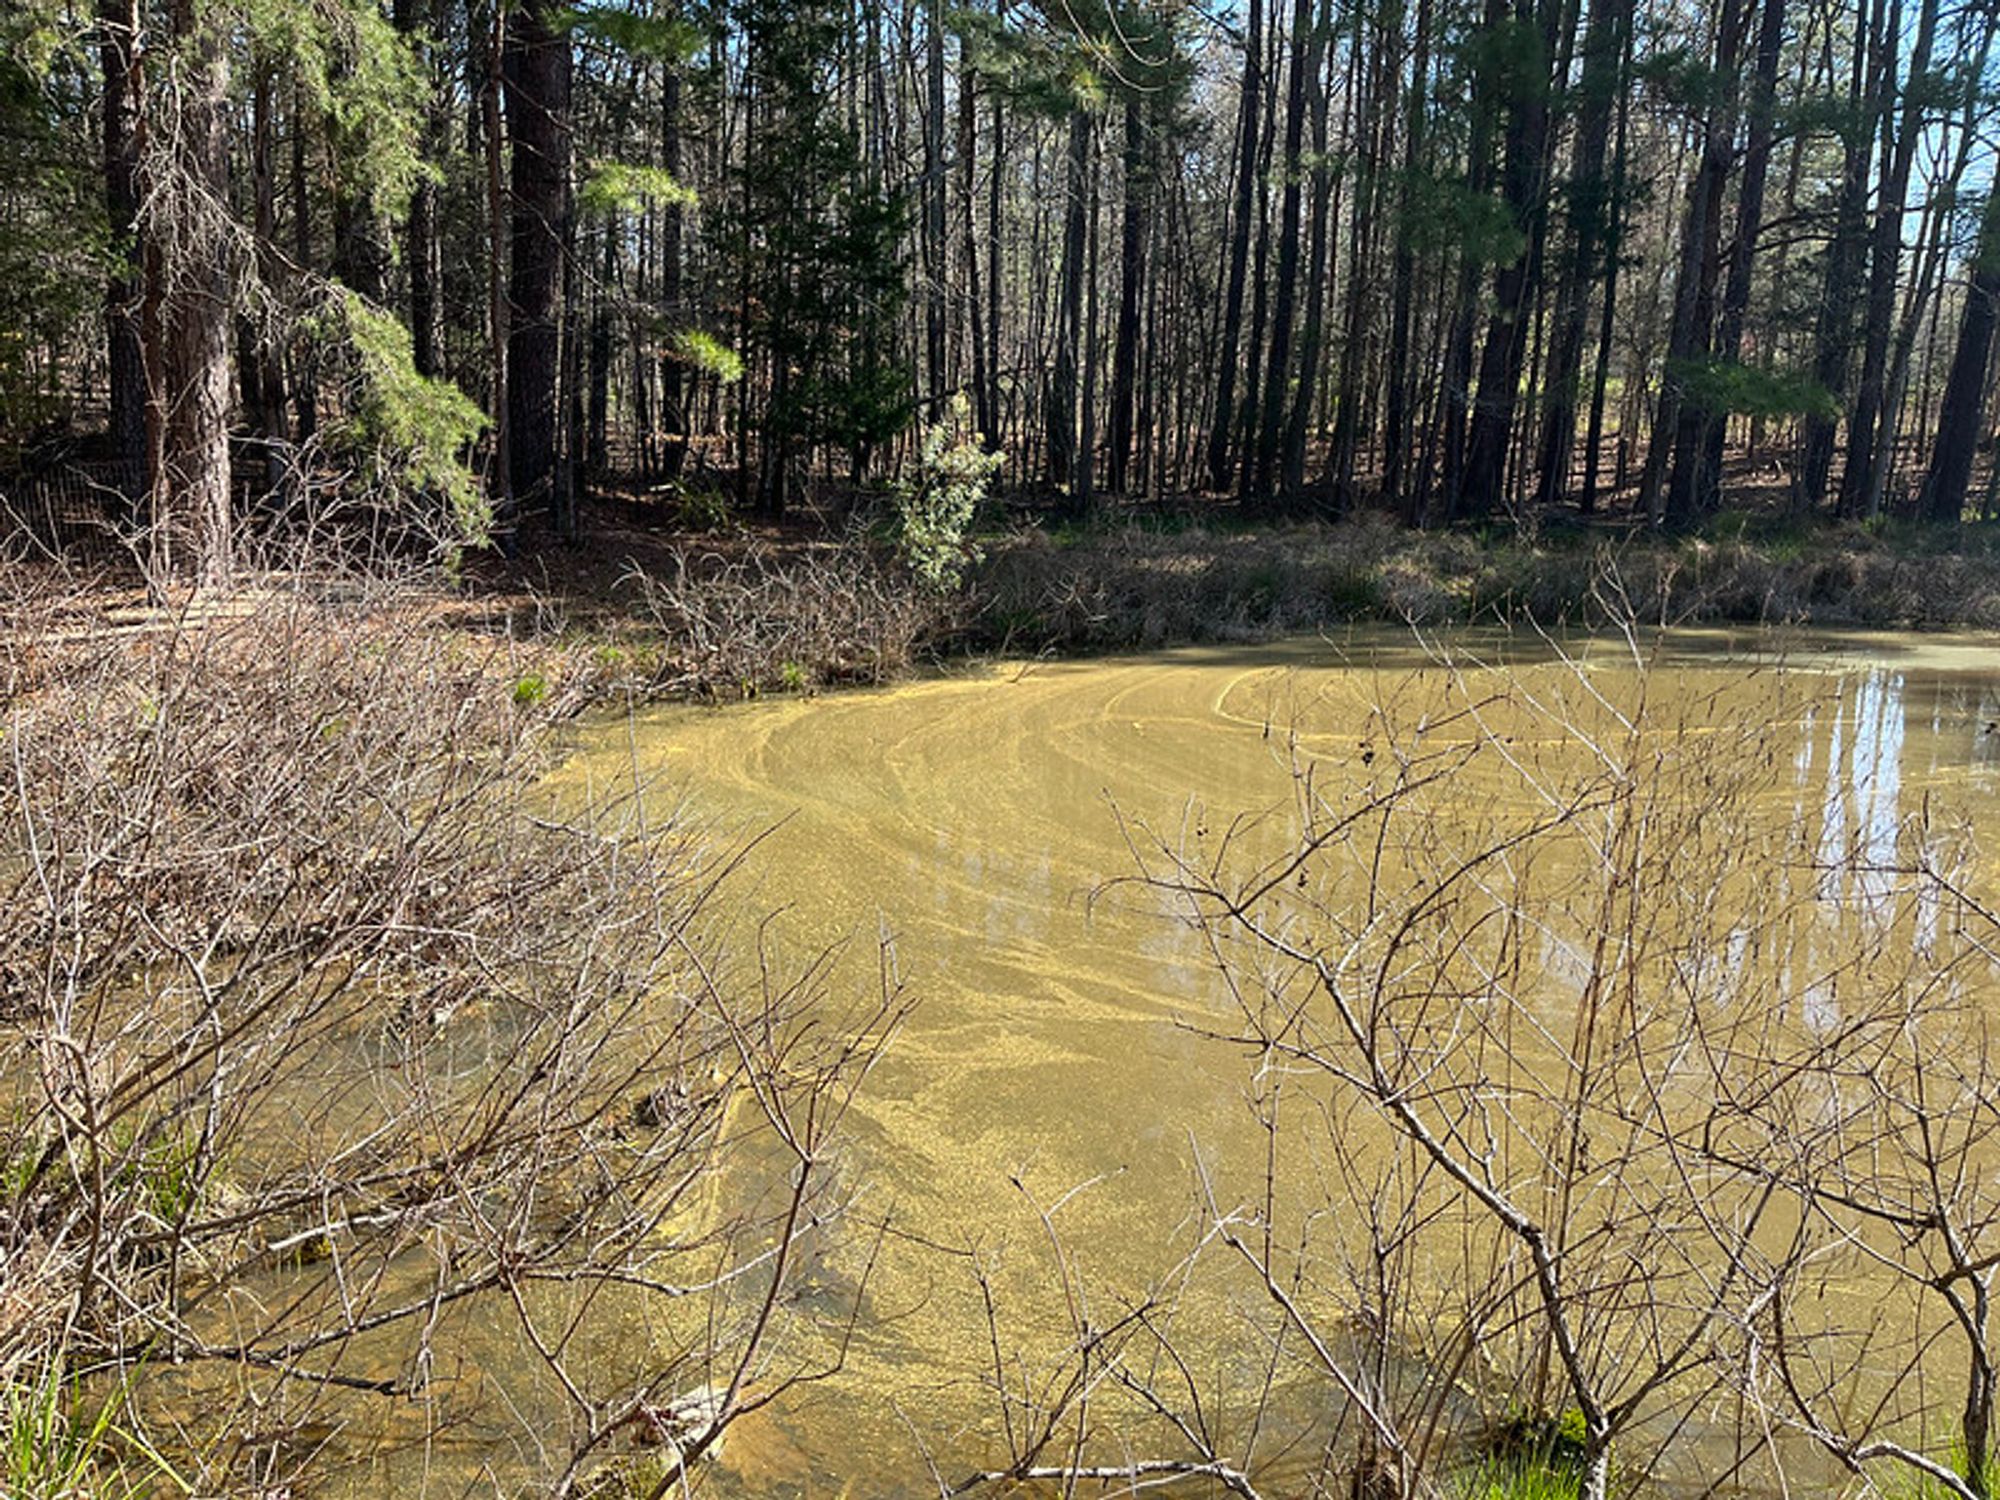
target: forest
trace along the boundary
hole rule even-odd
[[[1001,458],[1000,485],[1074,522],[1118,504],[1207,495],[1277,520],[1381,511],[1417,527],[1619,509],[1654,527],[1689,530],[1744,497],[1797,517],[1960,519],[1994,509],[1990,378],[2000,276],[1991,7],[1930,1],[1256,0],[1211,9],[1177,0],[624,3],[272,0],[243,5],[22,2],[4,23],[0,459],[23,484],[54,465],[93,462],[128,508],[182,535],[185,568],[227,571],[219,537],[255,497],[342,493],[501,535],[575,536],[588,494],[766,518],[842,505],[909,470],[927,426],[956,421]]]

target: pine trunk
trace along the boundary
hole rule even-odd
[[[512,148],[511,173],[512,212],[508,350],[508,388],[511,489],[517,505],[553,510],[556,506],[561,338],[560,311],[568,168],[567,133],[571,56],[567,36],[556,29],[557,13],[552,0],[527,0],[514,11],[503,54],[508,133]]]
[[[109,392],[109,435],[113,457],[146,483],[143,470],[147,455],[146,374],[140,322],[140,252],[138,242],[140,166],[140,119],[144,90],[137,49],[140,21],[138,0],[100,0],[98,15],[100,56],[103,70],[102,133],[105,197],[113,269],[105,288]]]
[[[1269,505],[1275,498],[1278,459],[1292,372],[1292,341],[1299,270],[1303,208],[1302,162],[1307,111],[1307,82],[1313,67],[1311,0],[1295,0],[1290,35],[1291,52],[1285,121],[1281,206],[1269,347],[1250,496],[1255,503]]]
[[[1413,524],[1420,519],[1412,501],[1419,489],[1410,487],[1406,496],[1405,469],[1413,438],[1410,362],[1416,266],[1413,217],[1415,185],[1424,157],[1432,0],[1418,0],[1413,58],[1405,102],[1403,176],[1395,234],[1387,379],[1387,406],[1383,428],[1383,500]]]
[[[1762,229],[1765,191],[1774,137],[1775,90],[1782,49],[1787,0],[1766,0],[1758,41],[1750,104],[1750,129],[1743,161],[1735,234],[1714,348],[1717,359],[1732,364],[1740,361],[1749,305],[1758,239]],[[1728,413],[1706,413],[1699,468],[1693,484],[1695,509],[1711,514],[1720,508]]]
[[[1467,444],[1460,514],[1476,517],[1489,514],[1504,498],[1507,455],[1527,349],[1530,315],[1538,295],[1546,216],[1542,199],[1548,127],[1546,60],[1550,52],[1547,15],[1537,20],[1531,0],[1517,5],[1516,25],[1532,27],[1542,44],[1535,63],[1525,66],[1510,108],[1503,155],[1502,187],[1509,218],[1523,239],[1519,255],[1498,269],[1493,281],[1493,310],[1482,352]]]
[[[1090,115],[1080,107],[1070,114],[1062,263],[1056,322],[1056,346],[1049,388],[1046,419],[1049,482],[1068,495],[1071,509],[1077,504],[1072,487],[1078,471],[1077,418],[1083,289],[1088,218]]]
[[[1933,522],[1954,524],[1961,520],[1984,413],[1990,360],[1996,324],[2000,324],[2000,191],[1990,195],[1981,222],[1967,298],[1941,408],[1932,459],[1924,487],[1923,512]]]
[[[1873,485],[1876,443],[1890,441],[1890,434],[1878,433],[1878,422],[1886,406],[1886,386],[1898,288],[1904,211],[1918,140],[1926,128],[1921,105],[1938,18],[1938,0],[1921,0],[1916,36],[1911,53],[1900,127],[1890,130],[1897,62],[1890,57],[1883,87],[1882,128],[1889,157],[1880,193],[1870,255],[1870,274],[1862,369],[1848,428],[1848,449],[1840,493],[1840,512],[1851,517],[1873,509],[1881,494]]]
[[[194,0],[174,0],[170,14],[173,40],[181,53],[175,75],[177,127],[162,148],[158,178],[147,185],[153,211],[146,234],[146,343],[149,359],[148,439],[152,458],[153,573],[156,586],[170,579],[195,580],[205,587],[226,588],[232,580],[233,548],[229,441],[231,276],[222,233],[210,217],[229,202],[229,68],[218,15],[201,11]]]
[[[1573,176],[1569,192],[1570,254],[1558,293],[1549,365],[1536,498],[1545,509],[1567,498],[1592,283],[1606,271],[1613,207],[1606,163],[1626,36],[1632,24],[1633,0],[1593,0],[1586,29],[1580,82],[1581,106]]]
[[[1867,244],[1865,209],[1868,187],[1871,128],[1850,126],[1846,143],[1843,177],[1817,321],[1813,378],[1821,389],[1837,399],[1844,390],[1851,361],[1853,305]],[[1816,412],[1806,417],[1796,505],[1803,510],[1817,509],[1825,498],[1838,426],[1836,417]],[[1866,93],[1864,60],[1869,48],[1857,42],[1848,96],[1857,116]],[[1877,24],[1870,31],[1880,31],[1880,0],[1876,0]]]
[[[1127,100],[1124,111],[1123,192],[1120,257],[1120,285],[1111,386],[1105,482],[1112,493],[1123,494],[1127,491],[1133,438],[1142,305],[1147,274],[1146,250],[1150,232],[1150,192],[1145,125],[1137,98]]]
[[[1229,488],[1237,365],[1241,339],[1245,282],[1248,268],[1252,217],[1256,199],[1256,166],[1261,136],[1262,0],[1247,0],[1247,28],[1240,102],[1236,173],[1229,242],[1216,401],[1206,454],[1206,469],[1210,488],[1219,492]]]

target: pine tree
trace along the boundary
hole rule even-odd
[[[739,314],[762,378],[753,499],[761,514],[782,516],[790,501],[796,472],[817,445],[846,451],[856,473],[865,473],[876,448],[908,424],[909,371],[894,359],[893,325],[906,283],[899,250],[904,231],[904,204],[873,183],[857,137],[837,108],[845,9],[826,0],[797,5],[777,0],[744,0],[735,15],[745,43],[750,107],[739,192],[728,233],[743,299]]]
[[[571,47],[552,0],[523,0],[510,16],[503,59],[508,140],[511,148],[511,203],[507,403],[510,485],[515,504],[550,511],[571,531],[571,498],[558,492],[558,407],[561,354],[560,324],[571,168],[569,135]]]

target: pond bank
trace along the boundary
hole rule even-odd
[[[1264,639],[1362,619],[1425,625],[1492,623],[1592,626],[1629,615],[1641,623],[1751,623],[1937,630],[2000,627],[2000,559],[1984,531],[1875,533],[1859,527],[1819,528],[1740,522],[1707,535],[1672,538],[1625,530],[1574,528],[1540,537],[1460,531],[1415,532],[1366,518],[1355,521],[1245,530],[1119,528],[1072,536],[1024,531],[997,547],[972,582],[981,641],[1068,652],[1222,640]]]
[[[1367,621],[1430,627],[1471,624],[1590,628],[1612,623],[1800,625],[1899,630],[2000,629],[2000,538],[1987,529],[1884,531],[1728,517],[1705,535],[1671,538],[1619,528],[1574,526],[1540,535],[1409,531],[1375,518],[1280,526],[1215,526],[1164,515],[1076,530],[1026,526],[985,538],[964,591],[949,598],[926,594],[870,546],[792,533],[671,534],[608,521],[524,610],[507,603],[510,581],[496,573],[484,583],[487,604],[506,604],[506,629],[534,637],[553,660],[536,670],[571,703],[738,699],[899,680],[926,664],[989,656],[1068,657],[1178,645],[1259,642]]]
[[[392,589],[391,615],[422,620],[460,638],[530,706],[558,719],[597,705],[736,700],[903,681],[925,668],[963,659],[1079,657],[1174,646],[1257,643],[1365,623],[1591,629],[1627,621],[1642,625],[1780,625],[1881,630],[2000,630],[2000,526],[1889,530],[1792,522],[1780,517],[1724,517],[1702,534],[1672,538],[1608,523],[1519,532],[1411,531],[1379,519],[1250,526],[1220,516],[1143,513],[1086,528],[1017,527],[983,537],[964,589],[948,596],[927,592],[863,533],[835,537],[816,519],[780,528],[673,531],[630,509],[602,508],[589,516],[583,543],[527,549],[532,562],[472,558],[460,585],[408,574]],[[67,597],[66,628],[84,640],[174,617],[147,608],[137,580],[66,575],[41,585]],[[310,577],[279,575],[269,588],[324,593]],[[377,614],[385,609],[380,579],[362,591]]]

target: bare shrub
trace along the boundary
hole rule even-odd
[[[1840,903],[1870,934],[1859,960],[1820,962],[1786,1014],[1759,1033],[1760,1047],[1715,1060],[1715,1123],[1701,1145],[1712,1156],[1777,1184],[1797,1202],[1793,1251],[1777,1268],[1746,1326],[1743,1378],[1782,1423],[1806,1435],[1846,1468],[1887,1488],[1986,1500],[2000,1487],[1995,1410],[2000,1394],[2000,1348],[1993,1324],[1993,1300],[2000,1269],[2000,1192],[1992,1178],[2000,1143],[2000,1062],[1992,1029],[2000,918],[1979,886],[1971,832],[1925,804],[1868,846],[1822,850],[1816,868],[1824,900]]]
[[[781,554],[754,547],[741,555],[694,549],[677,549],[670,570],[631,573],[646,615],[662,635],[662,659],[651,690],[679,695],[740,697],[764,690],[847,682],[881,683],[910,669],[919,651],[949,627],[957,611],[952,599],[914,588],[908,579],[876,560],[866,548],[829,545]]]
[[[1793,724],[1835,716],[1825,680],[1768,672],[1669,695],[1630,638],[1622,659],[1491,672],[1449,665],[1384,682],[1369,714],[1293,725],[1294,805],[1258,819],[1193,808],[1176,831],[1132,830],[1140,882],[1196,929],[1226,981],[1236,1014],[1187,1024],[1244,1057],[1246,1102],[1269,1143],[1262,1180],[1219,1179],[1203,1159],[1199,1216],[1155,1288],[1098,1297],[1032,1387],[995,1357],[1008,1457],[972,1482],[1039,1474],[1116,1479],[1133,1492],[1165,1473],[1203,1474],[1235,1492],[1505,1493],[1523,1468],[1551,1476],[1540,1492],[1599,1497],[1666,1473],[1695,1442],[1709,1487],[1781,1480],[1812,1448],[1857,1473],[1897,1467],[1962,1500],[1989,1500],[1992,1478],[1994,1224],[1993,920],[1962,868],[1967,839],[1931,808],[1830,832],[1819,784],[1802,784]],[[1233,1286],[1242,1321],[1225,1363],[1191,1301],[1203,1284]],[[1790,1482],[1825,1484],[1824,1465]]]
[[[381,1411],[415,1409],[420,1430],[462,1417],[454,1338],[511,1350],[524,1374],[509,1395],[517,1476],[570,1492],[642,1438],[657,1446],[660,1493],[742,1413],[838,1358],[839,1334],[812,1356],[779,1345],[798,1243],[840,1217],[833,1131],[903,1006],[892,984],[859,1008],[832,1004],[821,965],[787,978],[768,962],[735,979],[703,933],[730,863],[631,790],[584,807],[559,806],[540,786],[547,712],[490,653],[427,626],[388,590],[288,588],[63,637],[60,581],[9,572],[1,630],[9,662],[0,827],[0,1294],[0,1373],[66,1367],[66,1380],[130,1382],[155,1440],[198,1484],[277,1487],[339,1453],[365,1456]]]

